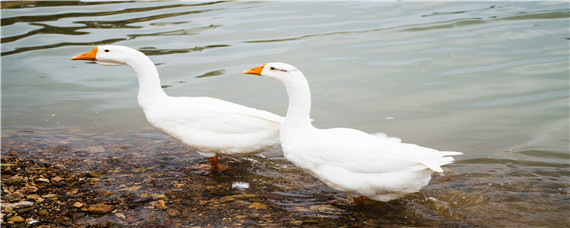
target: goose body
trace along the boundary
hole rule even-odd
[[[285,87],[289,96],[289,105],[287,114],[280,130],[280,139],[285,157],[295,165],[307,171],[335,190],[345,193],[353,197],[364,197],[379,201],[387,201],[399,198],[407,194],[418,191],[430,181],[432,172],[443,172],[440,166],[454,162],[450,155],[459,155],[459,152],[444,152],[412,144],[404,143],[398,138],[389,137],[384,134],[369,134],[358,130],[346,128],[318,129],[312,126],[310,116],[311,100],[309,86],[307,81],[302,72],[293,66],[283,63],[269,63],[262,66],[251,69],[243,73],[263,76],[281,82]]]
[[[258,153],[273,146],[279,144],[279,130],[283,117],[261,110],[251,108],[219,99],[208,97],[170,97],[162,90],[158,72],[152,61],[143,53],[129,47],[114,45],[103,45],[95,47],[92,51],[70,58],[74,60],[91,60],[103,65],[126,65],[132,68],[136,74],[139,86],[138,103],[144,112],[146,119],[152,126],[183,143],[192,147],[201,155],[207,157],[210,161],[212,169],[218,169],[217,154],[232,155]]]

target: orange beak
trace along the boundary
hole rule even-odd
[[[96,47],[89,52],[84,53],[76,56],[71,57],[71,60],[90,60],[95,61],[96,59],[96,55],[98,51],[98,48]]]
[[[264,65],[250,69],[243,72],[241,73],[245,74],[249,74],[261,76],[261,73],[263,69],[266,64],[264,64]]]

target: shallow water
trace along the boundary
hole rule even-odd
[[[112,157],[137,161],[137,156],[152,157],[144,165],[169,170],[204,162],[195,153],[149,126],[136,102],[138,88],[134,74],[128,67],[109,67],[68,60],[71,56],[88,51],[97,44],[116,44],[129,46],[145,52],[157,65],[165,91],[172,96],[211,96],[285,115],[287,96],[281,85],[271,80],[240,74],[243,70],[272,61],[286,62],[296,66],[308,77],[312,89],[314,125],[318,127],[349,127],[371,132],[383,132],[423,146],[464,152],[457,163],[447,166],[445,175],[436,177],[422,192],[394,203],[373,205],[370,212],[334,202],[327,216],[346,218],[332,221],[353,225],[382,224],[424,226],[443,225],[488,226],[568,226],[569,203],[569,8],[567,2],[470,2],[454,3],[432,2],[396,2],[376,3],[354,2],[176,2],[2,2],[2,143],[12,145],[15,140],[28,140],[48,148],[64,145],[74,149],[60,151],[65,155],[101,144],[106,150],[97,157],[90,157],[91,161]],[[236,181],[254,183],[249,190],[266,197],[263,201],[274,210],[305,214],[300,208],[330,204],[331,200],[343,197],[294,167],[283,158],[279,150],[265,152],[259,164],[246,159],[229,159],[236,168],[215,181],[229,186]],[[109,181],[108,191],[118,191],[120,183]],[[184,175],[205,175],[194,170],[173,178],[185,179]],[[87,170],[92,167],[78,163],[72,169]],[[119,174],[131,174],[127,161]],[[107,180],[122,180],[108,174]],[[308,218],[323,216],[309,213]],[[57,156],[47,160],[57,163]]]

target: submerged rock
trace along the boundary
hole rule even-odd
[[[92,205],[88,207],[88,212],[92,213],[101,214],[106,214],[112,212],[115,208],[116,207],[112,205],[108,205],[103,203],[99,203],[99,204]]]

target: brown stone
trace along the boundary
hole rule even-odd
[[[26,220],[23,217],[19,216],[14,216],[10,217],[6,220],[9,222],[23,222]]]
[[[256,202],[247,207],[250,208],[252,208],[258,210],[265,210],[269,208],[268,205],[262,203]]]
[[[155,205],[156,207],[157,208],[163,210],[167,208],[166,204],[164,200],[158,200]]]
[[[105,203],[99,203],[101,204],[97,204],[89,206],[88,211],[88,212],[93,213],[100,214],[104,214],[112,212],[115,208],[115,206],[111,205],[103,204]]]
[[[23,196],[25,195],[20,192],[13,192],[15,193],[11,193],[3,196],[3,200],[11,201],[19,199],[23,197],[25,197]]]

